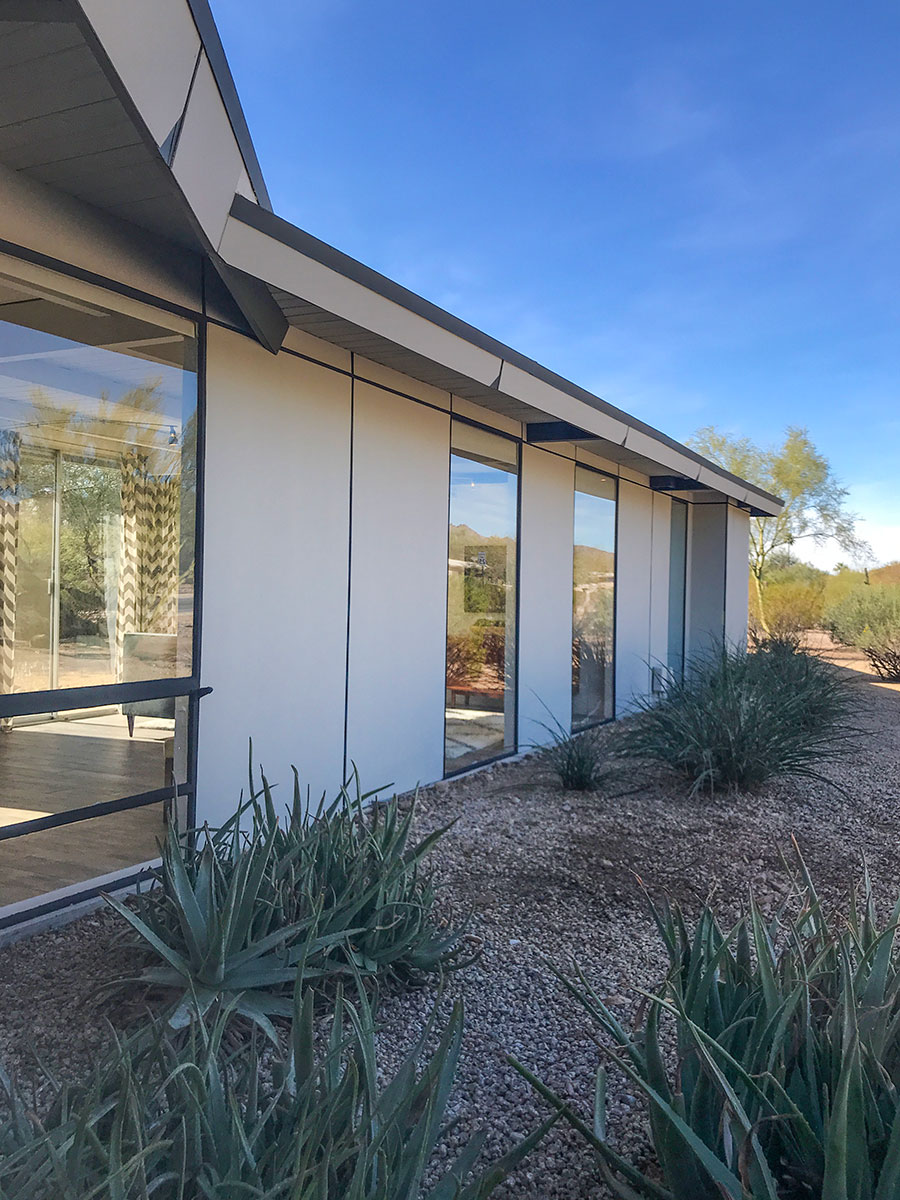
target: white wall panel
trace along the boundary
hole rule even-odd
[[[551,723],[547,710],[568,730],[572,707],[572,592],[574,500],[574,462],[525,444],[522,449],[521,508],[519,665],[519,746],[524,749],[529,743],[547,741],[547,735],[537,722]]]
[[[347,613],[350,443],[350,382],[345,376],[287,355],[273,356],[249,340],[211,326],[208,356],[202,681],[215,690],[201,704],[197,817],[215,822],[231,812],[246,778],[247,738],[253,736],[255,758],[288,795],[293,762],[316,797],[323,790],[335,792],[342,774]]]
[[[443,762],[449,450],[450,416],[357,380],[354,395],[350,636],[347,755],[357,765],[365,789],[392,784],[397,791],[442,778]]]
[[[671,500],[667,495],[652,492],[652,538],[650,592],[650,617],[648,655],[652,668],[666,664],[668,653],[669,575],[671,532]]]
[[[725,637],[730,644],[741,645],[746,644],[748,619],[749,563],[749,513],[729,505],[727,516],[726,580],[725,597]]]
[[[616,712],[621,716],[628,712],[635,696],[647,696],[650,691],[650,644],[651,610],[650,598],[654,494],[649,489],[621,479],[619,485],[618,530],[616,572]]]

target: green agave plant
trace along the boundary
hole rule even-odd
[[[396,800],[366,807],[372,795],[344,788],[332,803],[310,810],[295,771],[293,801],[280,820],[268,780],[221,828],[181,836],[169,829],[155,887],[128,904],[107,896],[108,902],[138,935],[138,942],[154,959],[135,980],[117,981],[115,987],[136,982],[182,994],[172,1020],[175,1025],[188,1021],[194,1006],[204,1011],[217,999],[232,1004],[236,1013],[262,1024],[273,1037],[269,1018],[290,1014],[292,988],[299,971],[305,981],[322,982],[352,975],[365,979],[458,969],[472,961],[464,926],[440,928],[435,915],[435,893],[423,862],[446,828],[411,845],[412,808],[402,815]]]
[[[598,1071],[591,1126],[520,1063],[515,1064],[552,1106],[578,1128],[598,1154],[609,1186],[624,1200],[820,1200],[896,1200],[900,1195],[900,971],[895,950],[900,900],[885,926],[879,924],[867,872],[844,922],[834,927],[827,919],[807,869],[800,858],[802,904],[797,916],[766,923],[755,905],[726,933],[707,906],[690,934],[678,906],[651,907],[670,960],[670,970],[658,995],[646,997],[633,1032],[626,1030],[581,972],[575,981],[559,976],[614,1046],[617,1065],[647,1098],[652,1136],[662,1178],[647,1176],[616,1152],[606,1136],[606,1069]]]
[[[83,1087],[58,1086],[47,1114],[38,1122],[21,1090],[0,1074],[0,1098],[5,1098],[10,1115],[0,1126],[0,1195],[5,1200],[242,1200],[253,1198],[304,1200],[484,1200],[542,1137],[552,1122],[545,1123],[504,1157],[481,1171],[474,1168],[485,1138],[479,1133],[438,1171],[431,1162],[445,1131],[445,1112],[460,1052],[464,1014],[457,1004],[431,1055],[425,1053],[425,1040],[436,1031],[434,1017],[391,1080],[379,1085],[373,1015],[362,988],[352,1004],[337,990],[330,1030],[316,1031],[312,991],[296,989],[291,1034],[285,1050],[251,1037],[236,1051],[227,1051],[228,1006],[191,1022],[178,1034],[160,1020],[115,1045]]]

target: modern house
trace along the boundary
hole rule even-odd
[[[174,795],[181,822],[215,822],[232,811],[247,775],[248,739],[272,778],[288,785],[293,762],[316,797],[357,765],[365,787],[412,788],[528,747],[551,717],[575,728],[615,717],[683,667],[686,652],[746,635],[749,515],[777,513],[779,501],[275,215],[206,0],[2,0],[0,29],[0,928],[133,881],[153,858]]]

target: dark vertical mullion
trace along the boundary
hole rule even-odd
[[[204,565],[206,450],[208,340],[208,326],[206,320],[206,267],[201,272],[201,303],[203,314],[197,330],[197,406],[195,464],[194,561],[193,625],[191,671],[194,678],[201,679]],[[188,731],[187,782],[190,787],[187,806],[186,823],[189,829],[197,826],[197,788],[198,782],[200,710],[199,695],[193,694],[188,699]]]

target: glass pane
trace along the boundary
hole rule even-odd
[[[48,715],[14,719],[0,734],[0,829],[7,829],[27,821],[186,782],[187,770],[188,700],[180,698],[85,710],[55,717]],[[93,818],[54,830],[0,841],[0,906],[24,898],[19,892],[34,895],[147,860],[155,842],[144,835],[152,816],[154,839],[157,835],[161,809],[154,808],[141,817],[136,813]],[[26,882],[27,863],[36,869],[35,879]],[[107,832],[115,844],[106,844]]]
[[[159,843],[166,831],[166,803],[157,803],[11,839],[0,842],[0,909],[73,885],[81,884],[155,860],[159,857]]]
[[[614,713],[614,639],[616,487],[615,480],[578,466],[575,477],[574,519],[572,683],[573,729],[613,717]]]
[[[68,281],[0,257],[0,547],[0,694],[191,674],[196,477],[196,339],[189,323],[80,285],[76,295]]]
[[[674,679],[682,679],[684,670],[687,539],[687,523],[688,509],[685,503],[673,499],[671,514],[668,639],[667,668]]]
[[[518,479],[515,470],[517,446],[506,439],[454,422],[451,460],[445,739],[445,771],[453,771],[516,749],[515,695]]]

